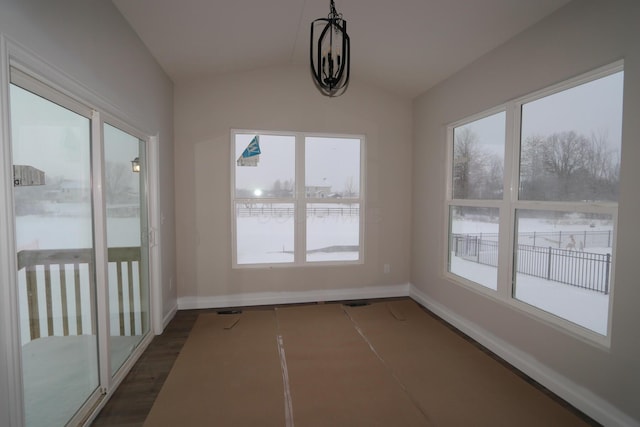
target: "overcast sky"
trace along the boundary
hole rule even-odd
[[[352,180],[355,189],[359,189],[360,169],[360,140],[346,138],[307,137],[305,144],[306,169],[305,174],[307,186],[330,185],[332,192],[343,192],[348,180]],[[275,181],[279,180],[283,183],[288,180],[295,181],[295,136],[259,135],[259,143],[261,151],[258,167],[246,166],[236,166],[236,189],[264,190],[271,190]],[[256,134],[237,134],[236,138],[234,159],[238,159]]]
[[[11,103],[12,153],[14,165],[30,165],[45,172],[47,182],[57,177],[83,182],[88,188],[90,181],[90,156],[91,152],[90,133],[90,120],[14,85],[10,86]],[[126,164],[130,172],[131,161],[139,154],[139,140],[107,124],[104,131],[105,143],[105,157],[107,161]],[[138,178],[132,172],[131,178],[134,185]]]
[[[88,119],[13,85],[10,91],[11,103],[12,151],[14,164],[32,166],[45,172],[45,180],[57,176],[63,176],[68,179],[88,182],[90,171],[90,123]]]
[[[599,135],[607,135],[609,144],[613,148],[620,149],[622,125],[623,71],[608,76],[531,102],[523,106],[523,117],[522,134],[524,138],[533,135],[547,136],[553,133],[572,130],[589,138],[593,134]]]
[[[533,135],[537,135],[545,137],[557,132],[573,131],[588,137],[592,135],[605,135],[611,148],[619,150],[621,144],[623,84],[623,72],[618,72],[611,75],[536,100],[523,105],[522,118],[522,133],[523,139]],[[456,128],[458,129],[469,128],[478,136],[480,144],[485,148],[503,157],[505,138],[505,113],[501,112]]]

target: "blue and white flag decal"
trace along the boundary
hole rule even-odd
[[[237,160],[237,166],[257,166],[261,152],[259,144],[259,136],[255,136],[251,141],[243,152],[241,156]]]
[[[261,152],[259,144],[259,136],[255,136],[244,151],[242,155],[243,158],[252,157],[261,154]]]

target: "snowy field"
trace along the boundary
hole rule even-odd
[[[607,334],[609,295],[557,282],[517,273],[514,298],[603,335]],[[558,220],[550,220],[530,218],[521,218],[518,222],[518,233],[562,233],[567,239],[573,234],[578,237],[595,232],[608,232],[614,230],[611,221],[601,220],[588,220],[577,217]],[[497,267],[480,264],[455,256],[453,250],[450,257],[450,272],[493,290],[497,290]],[[452,233],[461,234],[498,234],[498,223],[454,218],[452,225]],[[587,247],[585,251],[602,254],[611,254],[611,247]],[[564,249],[566,243],[563,238],[563,242],[551,242],[555,244],[560,243]],[[550,242],[542,239],[542,246],[547,246]]]
[[[90,248],[93,246],[91,231],[93,227],[88,204],[56,203],[47,205],[50,215],[25,215],[16,217],[17,250],[77,249]],[[140,245],[139,225],[140,221],[138,217],[119,218],[108,218],[107,228],[109,247],[135,247]],[[69,334],[89,333],[88,325],[92,324],[91,306],[89,288],[89,274],[88,265],[80,264],[80,277],[82,285],[80,288],[83,331],[78,331],[74,321],[69,322]],[[54,335],[62,335],[62,305],[59,267],[51,265],[51,289]],[[23,270],[18,273],[18,293],[20,305],[21,337],[23,345],[29,342],[29,319],[26,288],[26,272]],[[116,269],[115,263],[109,263],[109,272],[110,324],[113,331],[119,332],[119,316]],[[39,267],[36,272],[38,287],[38,296],[40,311],[40,328],[45,336],[47,331],[46,308],[46,292],[44,288],[44,268]],[[75,290],[73,282],[73,267],[69,264],[65,270],[67,283],[63,284],[69,298],[67,312],[70,319],[75,319],[76,314],[75,299]],[[136,280],[134,294],[134,306],[140,308],[139,293],[139,285]],[[138,277],[138,263],[134,263],[133,280]],[[129,300],[125,297],[124,312],[129,310]],[[140,331],[140,317],[136,316],[136,330]],[[124,316],[125,328],[129,328],[129,316]],[[126,264],[123,268],[123,277],[127,277]],[[128,295],[128,289],[125,289],[125,296]]]
[[[540,233],[547,232],[553,233],[559,231],[578,234],[586,230],[591,232],[596,231],[609,231],[613,228],[611,221],[601,220],[588,220],[577,218],[572,220],[571,218],[561,221],[552,221],[543,219],[523,218],[518,221],[518,231],[521,233],[536,232]],[[489,234],[498,233],[498,223],[485,221],[469,220],[454,218],[452,225],[452,233],[459,234],[474,234],[485,233]]]
[[[515,298],[526,303],[603,335],[607,334],[607,328],[609,296],[601,293],[539,278],[518,274],[517,279]],[[490,289],[497,290],[497,268],[468,261],[451,255],[451,272],[480,284]]]
[[[285,263],[294,261],[294,220],[293,216],[281,217],[241,217],[237,218],[237,264],[272,263]],[[310,216],[307,220],[307,262],[358,260],[358,252],[350,251],[346,247],[359,245],[359,215],[331,216]]]
[[[92,228],[92,219],[87,216],[74,217],[68,216],[57,216],[53,217],[29,215],[16,217],[16,225],[17,247],[18,251],[25,249],[68,249],[89,248],[93,247]],[[108,241],[110,247],[131,247],[140,246],[139,225],[139,218],[109,218],[107,230]],[[79,230],[85,231],[80,234]]]

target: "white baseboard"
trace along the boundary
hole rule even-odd
[[[502,358],[510,364],[535,380],[583,412],[604,425],[614,427],[640,427],[640,421],[632,418],[589,390],[577,384],[540,363],[526,353],[504,341],[474,323],[452,311],[415,287],[410,284],[410,297],[428,309]]]
[[[410,284],[405,284],[394,285],[330,290],[319,290],[292,292],[266,292],[204,297],[182,297],[178,299],[178,309],[182,310],[189,309],[219,308],[298,303],[333,301],[398,297],[409,296]]]

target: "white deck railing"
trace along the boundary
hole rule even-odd
[[[94,334],[96,329],[95,318],[84,305],[95,300],[95,272],[92,248],[80,249],[24,250],[17,253],[19,284],[26,287],[26,309],[28,313],[29,339],[33,340],[44,336]],[[110,298],[110,304],[117,305],[117,334],[112,321],[111,335],[136,335],[136,322],[141,331],[146,331],[146,316],[141,314],[140,303],[143,299],[140,274],[141,247],[136,247],[108,248],[108,260],[111,271],[115,265],[116,276],[109,279],[111,283],[115,282],[117,299]],[[116,307],[111,307],[110,311],[114,313]]]

